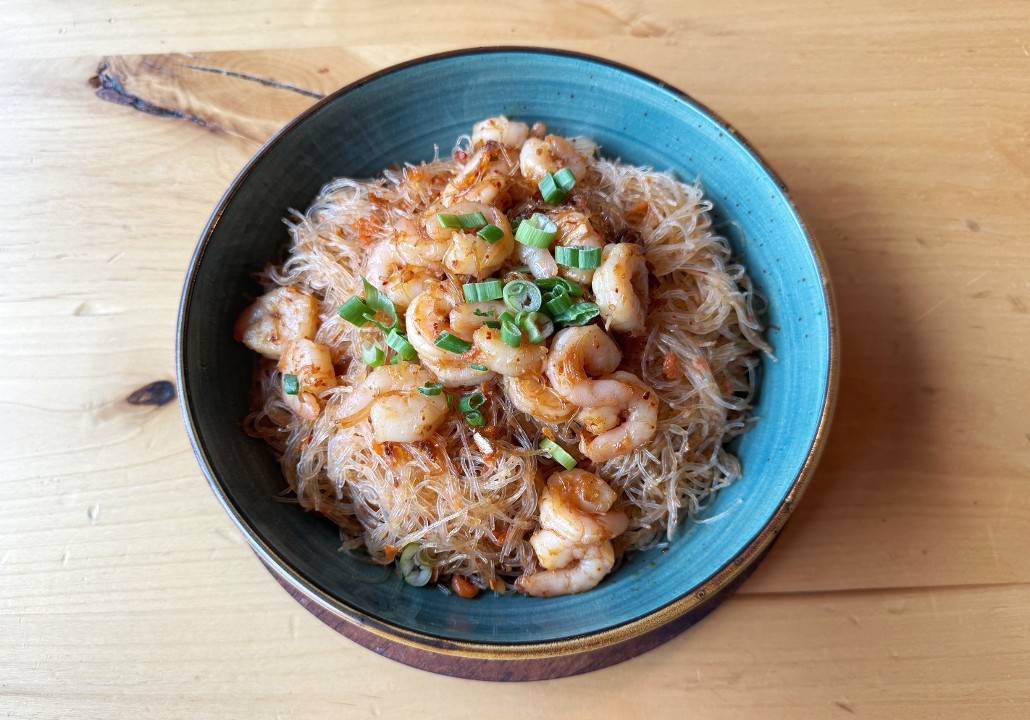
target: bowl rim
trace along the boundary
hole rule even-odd
[[[706,600],[731,583],[771,545],[809,484],[827,440],[839,385],[840,343],[835,300],[825,258],[782,179],[750,142],[731,124],[695,98],[659,78],[619,62],[585,53],[544,47],[507,45],[465,48],[416,57],[375,71],[326,95],[284,125],[254,153],[223,194],[206,224],[189,262],[176,324],[175,356],[180,408],[193,451],[214,495],[261,560],[266,563],[317,604],[355,626],[388,641],[437,654],[481,660],[543,659],[599,650],[640,638],[704,606]],[[675,599],[645,615],[598,631],[544,641],[500,642],[456,640],[413,630],[381,619],[332,596],[291,566],[250,524],[234,504],[210,462],[188,390],[184,334],[201,259],[228,204],[268,152],[308,118],[338,98],[379,79],[414,67],[454,58],[513,53],[560,57],[583,61],[616,70],[669,93],[708,116],[743,146],[773,181],[797,220],[814,260],[826,302],[827,338],[827,375],[819,421],[804,461],[770,519],[732,558],[700,584],[686,590]]]

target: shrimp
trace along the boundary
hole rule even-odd
[[[296,375],[299,388],[298,394],[287,394],[283,389],[282,398],[294,413],[306,420],[315,420],[322,411],[318,396],[323,390],[337,386],[336,376],[329,347],[302,337],[291,341],[285,346],[279,360],[278,367],[282,373]]]
[[[432,284],[412,301],[404,315],[408,339],[418,354],[421,362],[435,374],[443,384],[449,387],[473,385],[488,381],[496,377],[492,371],[477,370],[471,367],[478,350],[474,347],[466,353],[454,353],[438,347],[433,343],[441,333],[445,331],[469,341],[470,335],[462,333],[450,325],[449,315],[461,302],[461,293],[453,282],[442,281]]]
[[[596,474],[576,469],[552,474],[540,498],[540,528],[529,540],[543,571],[520,577],[515,583],[518,588],[530,595],[547,596],[575,593],[593,588],[614,566],[614,554],[611,539],[625,531],[628,526],[628,517],[620,510],[610,510],[617,497],[610,486]]]
[[[479,212],[484,215],[488,223],[495,225],[502,230],[503,236],[494,243],[489,243],[472,231],[441,227],[435,213],[427,215],[424,222],[427,233],[435,240],[445,240],[449,243],[442,259],[444,266],[450,273],[473,276],[481,278],[500,268],[513,252],[515,243],[508,220],[504,214],[497,208],[487,204],[469,201],[462,201],[446,209],[448,214],[469,214]]]
[[[575,414],[577,407],[567,401],[551,387],[544,376],[538,373],[526,373],[521,375],[504,377],[504,387],[506,395],[517,409],[540,422],[556,424],[567,421]]]
[[[509,202],[499,202],[503,193],[512,185],[517,165],[514,152],[495,141],[488,141],[473,154],[458,170],[441,193],[441,200],[446,206],[460,199],[484,203],[509,205]]]
[[[334,420],[339,427],[349,427],[369,416],[375,439],[381,442],[414,442],[428,439],[445,418],[448,410],[447,403],[443,395],[429,396],[419,393],[417,388],[436,380],[432,372],[416,363],[402,362],[395,365],[384,365],[373,370],[335,407]]]
[[[476,360],[490,370],[505,376],[519,376],[527,372],[539,373],[542,368],[546,351],[543,345],[530,344],[524,340],[518,347],[511,347],[501,339],[501,330],[483,326],[476,330],[473,336],[473,343],[480,350]]]
[[[280,357],[286,344],[293,339],[312,339],[318,330],[318,304],[316,299],[292,286],[277,288],[261,296],[240,314],[234,325],[234,337],[248,347],[266,357],[276,360]]]
[[[622,354],[618,345],[597,325],[565,328],[556,333],[547,360],[545,372],[553,387],[563,398],[576,405],[591,407],[619,406],[629,402],[633,394],[632,388],[615,379],[593,379],[590,375],[597,376],[613,372],[621,362]]]
[[[587,161],[566,138],[554,135],[547,135],[544,139],[530,138],[523,143],[520,153],[520,169],[523,176],[532,183],[537,183],[549,172],[555,172],[565,167],[570,169],[577,181],[582,181],[586,175]]]
[[[619,243],[606,246],[603,251],[601,265],[594,273],[591,285],[606,328],[635,335],[643,333],[645,329],[646,313],[648,302],[648,273],[643,252],[639,246],[631,243]]]
[[[525,265],[530,268],[530,273],[536,278],[548,278],[558,276],[559,268],[552,254],[547,248],[537,248],[517,242],[513,256],[518,263]]]
[[[587,216],[575,210],[563,210],[549,215],[557,226],[556,243],[561,246],[591,247],[604,248],[606,243],[597,232]],[[575,282],[586,284],[590,284],[595,273],[595,269],[584,269],[565,266],[560,266],[559,273],[564,277]]]
[[[579,446],[581,453],[596,464],[630,452],[650,441],[656,433],[658,416],[659,398],[656,392],[631,373],[619,370],[607,378],[619,382],[633,389],[633,398],[620,408],[620,423],[594,436],[588,431],[581,436]]]
[[[373,285],[381,289],[400,311],[406,309],[414,298],[443,276],[443,268],[438,266],[436,270],[429,266],[423,266],[410,263],[398,245],[388,240],[384,240],[369,248],[367,255],[365,277]]]
[[[477,148],[486,143],[492,141],[509,147],[520,148],[529,136],[530,129],[526,123],[510,120],[503,115],[489,118],[474,124],[471,137],[473,147]]]
[[[497,300],[496,301],[464,303],[451,310],[449,317],[450,323],[455,333],[463,337],[471,335],[487,321],[492,320],[496,321],[507,309],[503,301]]]

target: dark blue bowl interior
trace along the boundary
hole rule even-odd
[[[240,175],[219,206],[194,261],[180,320],[180,348],[186,412],[201,461],[218,494],[262,555],[337,603],[394,625],[443,638],[490,643],[543,642],[600,631],[640,618],[688,593],[729,562],[765,526],[796,479],[814,441],[828,387],[830,330],[821,273],[801,222],[776,181],[753,153],[730,131],[692,101],[650,79],[625,69],[580,56],[510,50],[443,56],[389,70],[331,96],[275,137]],[[711,523],[688,524],[665,552],[638,553],[596,589],[585,594],[545,600],[487,594],[470,603],[434,589],[406,587],[395,574],[357,554],[340,554],[338,532],[330,522],[277,500],[285,481],[268,448],[241,432],[254,362],[249,351],[232,340],[231,323],[257,289],[249,275],[282,255],[288,238],[282,219],[289,208],[305,209],[324,183],[337,176],[373,177],[388,165],[430,159],[436,146],[444,155],[475,120],[501,113],[531,122],[541,120],[559,134],[592,136],[606,156],[674,172],[684,180],[699,178],[716,205],[715,219],[769,301],[768,325],[778,361],[763,360],[761,391],[756,410],[761,421],[735,445],[745,471],[741,480],[721,492],[706,514],[720,517]]]

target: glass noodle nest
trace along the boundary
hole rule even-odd
[[[582,429],[575,420],[546,425],[515,409],[498,379],[485,385],[484,426],[472,427],[460,412],[450,412],[430,442],[378,443],[368,420],[340,428],[336,407],[370,371],[361,356],[374,342],[382,346],[383,332],[374,326],[355,327],[336,313],[349,298],[361,295],[369,247],[392,238],[396,226],[438,209],[440,191],[473,152],[471,137],[462,136],[450,157],[388,170],[373,180],[337,179],[326,185],[307,211],[287,220],[292,241],[286,261],[259,274],[265,291],[290,285],[317,298],[320,325],[313,340],[330,348],[339,384],[320,393],[323,410],[314,421],[299,418],[282,399],[283,377],[273,360],[261,360],[256,375],[254,411],[246,420],[248,432],[267,441],[280,458],[285,477],[302,507],[322,514],[340,526],[345,551],[364,547],[375,562],[390,563],[411,542],[431,552],[435,577],[460,575],[481,588],[512,590],[517,577],[539,567],[528,538],[538,529],[539,501],[546,477],[561,468],[539,446],[545,436],[574,452]],[[685,184],[670,174],[597,157],[593,142],[573,137],[573,145],[588,159],[585,179],[577,182],[568,199],[607,241],[637,243],[645,252],[650,293],[645,332],[635,337],[615,336],[624,354],[619,369],[633,372],[660,397],[656,434],[645,446],[598,464],[580,458],[578,467],[595,472],[619,494],[615,505],[629,517],[629,529],[613,540],[617,557],[671,539],[683,520],[703,509],[716,491],[740,477],[740,464],[725,445],[749,426],[759,349],[768,352],[746,269],[732,258],[728,242],[713,231],[709,203],[698,184]],[[506,212],[509,220],[546,207],[538,196],[522,198]],[[513,256],[493,276],[511,279],[518,262]]]

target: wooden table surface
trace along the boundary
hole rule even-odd
[[[1030,12],[1027,2],[650,2],[409,3],[200,2],[148,3],[108,0],[68,3],[19,0],[5,4],[0,22],[0,691],[0,716],[15,718],[438,718],[491,717],[848,718],[1025,718],[1030,714]],[[268,575],[209,491],[190,450],[177,405],[130,405],[126,396],[151,381],[174,379],[174,324],[184,272],[199,233],[224,188],[265,138],[317,97],[377,69],[423,54],[479,44],[534,44],[590,52],[638,67],[694,95],[738,127],[782,175],[825,251],[836,288],[843,345],[841,392],[829,445],[809,491],[769,558],[739,592],[699,625],[658,649],[615,667],[563,680],[504,686],[437,676],[391,662],[338,636],[305,611]]]

